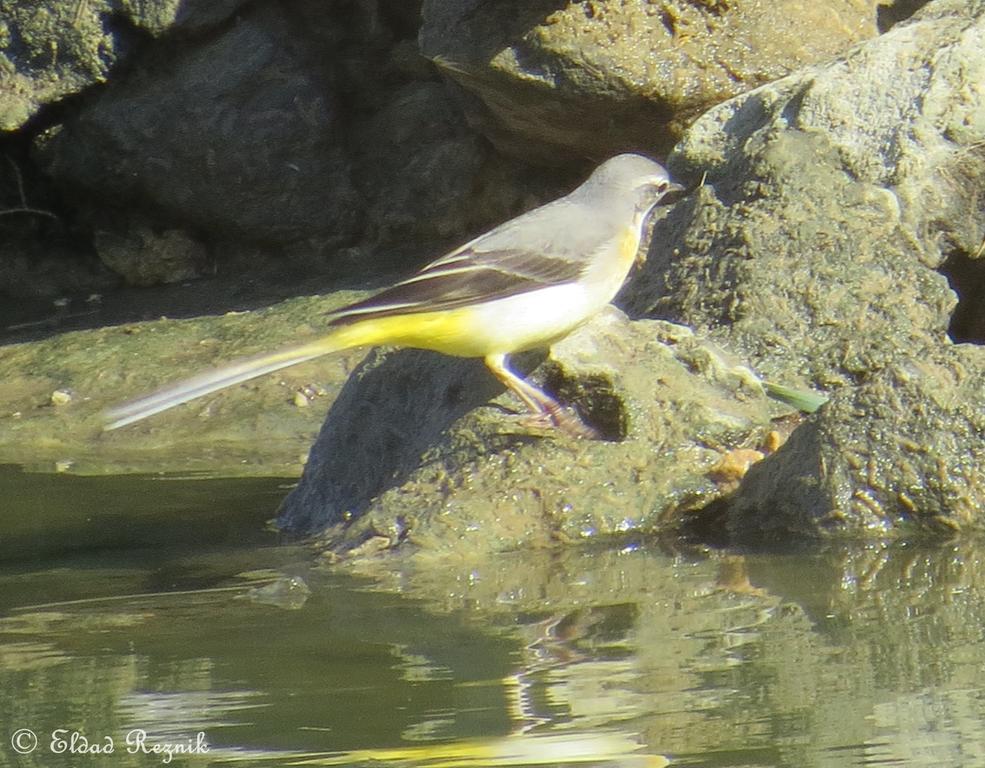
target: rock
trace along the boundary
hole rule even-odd
[[[470,129],[432,64],[417,51],[414,4],[338,3],[304,0],[286,5],[263,5],[242,12],[236,24],[215,29],[210,35],[176,35],[158,45],[147,44],[103,90],[90,93],[66,110],[64,121],[38,138],[35,159],[62,191],[84,226],[98,232],[95,250],[107,257],[107,231],[116,239],[130,237],[118,219],[139,219],[158,231],[181,231],[208,244],[213,255],[265,246],[302,273],[386,270],[430,255],[555,194],[559,183],[496,155],[486,141]],[[152,267],[144,251],[138,282],[144,285],[175,271],[172,263]],[[115,267],[133,277],[134,258],[126,267],[118,254],[108,254]],[[148,10],[144,23],[157,31],[166,18]]]
[[[730,511],[729,525],[736,538],[745,543],[782,544],[792,539],[936,532],[984,527],[981,512],[985,491],[985,442],[985,397],[981,385],[985,372],[985,348],[960,344],[931,359],[902,356],[858,387],[841,389],[817,415],[801,426],[777,453],[751,468]]]
[[[171,31],[200,31],[223,21],[243,4],[245,0],[148,0],[137,3],[118,3],[108,0],[4,0],[0,5],[0,131],[11,131],[21,128],[44,106],[107,80],[112,68],[128,58],[138,48],[142,34],[158,36]]]
[[[985,143],[983,1],[939,0],[844,56],[745,93],[699,117],[670,158],[676,176],[704,184],[657,220],[648,266],[620,300],[633,319],[602,315],[541,358],[521,358],[523,370],[575,407],[607,437],[598,442],[530,431],[481,364],[416,352],[374,353],[343,386],[353,358],[339,356],[326,382],[294,368],[128,431],[102,434],[99,409],[188,371],[319,333],[318,318],[342,297],[280,305],[261,316],[147,324],[64,337],[1,352],[0,457],[36,450],[81,472],[114,455],[144,469],[171,461],[297,471],[297,456],[319,414],[310,392],[340,392],[298,487],[283,506],[279,522],[293,533],[320,532],[335,553],[374,553],[405,542],[424,550],[470,553],[661,530],[713,505],[736,538],[752,543],[783,536],[801,536],[975,526],[974,505],[985,506],[972,471],[980,464],[978,399],[961,377],[981,370],[977,349],[948,343],[958,327],[973,340],[982,320]],[[431,241],[474,233],[532,203],[538,186],[469,131],[434,73],[410,54],[411,12],[393,0],[348,4],[352,20],[303,0],[286,5],[250,4],[237,22],[205,34],[152,42],[104,91],[85,95],[37,153],[77,203],[94,203],[154,232],[185,232],[175,242],[146,241],[170,253],[206,237],[212,254],[244,241],[278,254],[304,252],[373,260],[391,244],[435,256]],[[468,113],[498,145],[530,160],[597,157],[628,145],[656,148],[709,103],[870,35],[869,3],[807,10],[835,20],[869,18],[815,43],[791,21],[770,25],[776,56],[761,62],[730,52],[733,79],[710,67],[695,83],[679,74],[680,60],[654,55],[653,38],[680,53],[751,40],[738,34],[795,4],[699,2],[637,5],[427,1],[422,41],[441,66],[482,103]],[[734,356],[780,384],[813,386],[833,393],[832,402],[794,431],[789,444],[761,464],[774,414],[754,376]],[[64,388],[77,394],[68,408],[51,408],[50,392]],[[627,47],[610,46],[613,30],[639,29]],[[97,232],[132,232],[93,214]],[[124,270],[142,279],[153,271],[129,262]],[[803,60],[782,48],[804,38]],[[99,234],[100,250],[113,260],[114,244]]]
[[[98,94],[43,143],[39,157],[47,172],[71,189],[98,196],[101,206],[137,207],[161,220],[241,240],[286,244],[309,240],[342,244],[352,239],[359,224],[359,207],[340,140],[340,122],[333,88],[309,62],[310,55],[274,6],[260,6],[204,44],[158,46],[140,58],[139,65]]]
[[[520,163],[499,157],[485,140],[469,127],[458,103],[439,76],[433,64],[421,54],[417,44],[420,0],[362,0],[343,11],[328,15],[321,0],[310,0],[291,6],[291,18],[299,37],[311,39],[312,47],[332,52],[329,66],[347,107],[342,124],[353,183],[359,194],[363,225],[358,246],[359,258],[348,260],[353,270],[367,270],[367,260],[377,269],[435,257],[443,250],[470,239],[475,234],[557,194],[558,179],[544,180]]]
[[[291,477],[301,473],[301,458],[312,443],[330,399],[340,390],[362,352],[341,353],[318,363],[296,367],[201,400],[129,429],[104,433],[106,408],[224,361],[282,347],[318,334],[318,319],[332,309],[355,298],[351,291],[326,297],[306,297],[286,301],[264,310],[182,320],[164,319],[58,334],[35,342],[0,346],[0,463],[15,464],[42,471],[65,457],[71,457],[75,474],[185,472],[205,468],[219,476]],[[318,395],[309,408],[296,408],[293,395],[300,390]],[[70,407],[51,407],[55,389],[73,393]]]
[[[335,402],[309,457],[302,480],[282,506],[278,525],[297,534],[327,530],[322,541],[341,553],[383,536],[392,547],[404,542],[429,551],[487,552],[660,529],[686,510],[703,506],[724,493],[710,471],[731,448],[758,446],[769,430],[771,409],[754,377],[687,329],[657,321],[628,322],[617,310],[599,316],[555,346],[533,377],[565,401],[576,403],[584,418],[606,436],[606,440],[580,440],[555,433],[533,431],[514,413],[523,411],[510,395],[492,399],[501,389],[479,361],[454,359],[417,351],[377,356],[357,370]],[[527,358],[517,367],[529,371],[539,360]]]
[[[361,141],[354,143],[354,179],[361,196],[366,200],[364,242],[380,249],[406,249],[408,244],[439,243],[462,243],[493,223],[506,220],[520,212],[525,201],[521,191],[534,185],[531,171],[496,155],[485,141],[468,128],[455,101],[440,82],[411,82],[391,92],[387,100],[354,128]]]
[[[95,231],[94,244],[102,262],[116,273],[122,276],[127,284],[135,286],[146,286],[183,281],[201,276],[206,270],[208,262],[208,252],[204,245],[182,230],[172,229],[158,231],[145,222],[133,221],[125,233],[107,230]]]
[[[669,318],[714,333],[723,345],[752,360],[763,376],[788,385],[802,381],[827,390],[857,381],[891,361],[899,352],[940,345],[956,301],[944,277],[926,266],[924,248],[902,224],[898,196],[885,188],[856,179],[840,165],[839,154],[823,131],[763,132],[762,140],[747,143],[748,156],[730,155],[736,166],[747,161],[749,166],[724,169],[673,213],[673,258],[669,248],[651,257],[625,297],[631,314]]]
[[[804,379],[809,385],[836,391],[832,404],[800,429],[778,456],[749,473],[729,526],[737,537],[748,542],[781,529],[822,536],[830,519],[835,529],[862,533],[874,527],[902,533],[904,520],[946,519],[949,525],[980,524],[968,510],[985,508],[981,485],[966,479],[975,420],[933,402],[934,386],[978,365],[947,339],[956,300],[944,273],[963,264],[965,287],[985,284],[981,245],[985,232],[985,65],[985,1],[937,0],[881,37],[856,48],[837,61],[794,74],[714,108],[696,122],[669,160],[677,175],[707,182],[688,202],[677,206],[664,225],[672,245],[653,256],[625,299],[632,313],[686,322],[746,358],[768,378],[790,385]],[[870,495],[879,514],[867,511],[866,467],[850,469],[859,454],[880,467]],[[897,444],[915,440],[940,466],[908,458]],[[968,304],[969,289],[959,306],[970,329],[983,305]],[[773,522],[778,507],[791,512],[800,505],[800,517]],[[917,365],[927,383],[907,383],[905,372]],[[892,421],[876,406],[914,410]]]
[[[502,151],[531,160],[568,161],[587,157],[599,160],[629,148],[646,149],[659,156],[667,152],[688,124],[710,106],[811,63],[825,60],[876,33],[876,4],[867,0],[843,0],[813,5],[789,0],[765,3],[752,0],[699,3],[677,0],[655,3],[558,3],[544,1],[484,2],[480,0],[425,0],[420,40],[422,51],[468,94],[465,104],[471,122]]]
[[[165,34],[193,34],[207,30],[229,19],[237,10],[246,5],[246,0],[154,0],[150,2],[144,0],[138,3],[129,2],[123,3],[120,12],[136,26],[155,37],[159,37]],[[106,5],[110,11],[116,11],[115,6],[102,0],[84,0],[88,6],[99,5]]]
[[[885,32],[894,25],[907,19],[926,4],[930,0],[881,0],[878,10],[878,22],[880,31]]]

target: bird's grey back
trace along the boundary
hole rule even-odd
[[[626,226],[631,223],[640,200],[641,186],[652,183],[654,176],[669,178],[661,165],[641,155],[623,154],[610,159],[599,166],[585,182],[567,195],[501,224],[473,243],[473,250],[479,253],[515,249],[521,242],[525,249],[537,251],[546,256],[586,258],[614,236],[620,235]]]

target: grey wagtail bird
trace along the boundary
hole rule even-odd
[[[326,316],[327,333],[316,340],[229,364],[109,410],[107,430],[119,428],[226,387],[337,351],[355,347],[385,345],[426,349],[461,357],[481,357],[491,372],[527,406],[537,422],[589,437],[591,431],[550,396],[509,369],[506,357],[512,353],[548,347],[591,318],[615,297],[638,257],[645,218],[668,193],[683,190],[659,164],[639,154],[620,154],[600,164],[586,181],[568,195],[509,220],[431,263],[412,276],[371,297]]]

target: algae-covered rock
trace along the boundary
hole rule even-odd
[[[899,357],[859,387],[841,389],[821,411],[798,429],[778,452],[750,470],[733,505],[728,523],[737,537],[746,542],[778,544],[790,539],[837,535],[862,536],[982,528],[981,508],[985,493],[985,391],[985,349],[970,344],[946,348],[932,358]]]
[[[985,3],[937,0],[906,22],[829,64],[807,69],[714,108],[696,122],[669,160],[679,175],[705,179],[703,187],[666,222],[673,248],[661,248],[627,297],[633,312],[687,322],[745,356],[768,378],[835,391],[832,403],[799,429],[780,453],[748,476],[729,526],[744,542],[833,532],[904,531],[912,520],[924,528],[980,526],[985,497],[975,474],[981,471],[979,399],[974,391],[975,351],[950,344],[948,336],[957,299],[946,278],[959,263],[963,327],[972,329],[982,316],[981,289],[985,272],[981,244],[985,235],[985,69]],[[934,397],[945,391],[951,403],[943,407]]]
[[[0,131],[12,131],[22,127],[44,106],[106,81],[112,68],[129,57],[139,45],[141,35],[149,34],[156,36],[175,31],[200,31],[224,20],[243,4],[245,0],[150,0],[114,2],[110,0],[3,0],[0,4]]]
[[[941,345],[956,301],[944,276],[927,266],[929,244],[915,239],[903,223],[897,194],[881,185],[859,180],[841,166],[839,151],[825,131],[776,130],[766,127],[729,157],[730,168],[717,177],[712,165],[706,185],[673,212],[674,248],[651,255],[643,272],[627,293],[627,307],[636,314],[670,318],[714,332],[726,347],[743,351],[767,377],[790,382],[799,378],[827,390],[854,382],[889,363],[899,352]]]
[[[320,318],[354,296],[344,292],[336,295],[294,299],[264,310],[182,320],[164,319],[61,334],[40,341],[0,347],[0,463],[21,464],[34,470],[51,471],[63,467],[79,474],[201,471],[213,476],[264,476],[287,477],[298,474],[328,405],[363,352],[342,353],[317,363],[299,366],[193,403],[124,430],[105,432],[105,410],[133,397],[236,358],[274,349],[317,335],[321,331]],[[70,402],[54,407],[51,396],[57,391],[71,393]],[[299,408],[299,393],[306,405]]]
[[[629,147],[646,148],[659,154],[667,151],[689,123],[709,106],[809,64],[827,59],[853,44],[876,34],[876,3],[865,0],[841,0],[819,4],[783,1],[735,0],[728,2],[597,2],[560,4],[540,1],[487,2],[454,0],[427,0],[423,7],[421,50],[472,97],[464,102],[471,121],[502,150],[525,158],[602,158]]]
[[[755,376],[686,328],[656,321],[630,322],[615,309],[599,316],[555,346],[532,377],[578,408],[583,417],[607,439],[583,440],[552,431],[532,431],[511,395],[487,402],[498,389],[479,361],[460,361],[425,353],[404,352],[378,360],[357,372],[336,401],[315,444],[301,482],[284,503],[278,523],[290,531],[309,533],[331,526],[322,541],[342,552],[376,538],[389,547],[405,541],[429,551],[492,551],[559,541],[572,542],[620,533],[657,531],[676,521],[683,512],[703,506],[725,492],[711,470],[731,449],[761,445],[770,427],[771,409]]]

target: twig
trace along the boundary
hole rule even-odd
[[[27,207],[19,207],[0,210],[0,216],[15,214],[30,214],[43,216],[57,220],[59,216],[49,211]]]
[[[34,208],[28,205],[22,175],[18,166],[9,156],[5,156],[13,171],[19,199],[20,201],[20,206],[12,208],[8,208],[0,210],[0,216],[15,214],[27,214],[43,216],[58,220],[58,216],[50,211]]]

